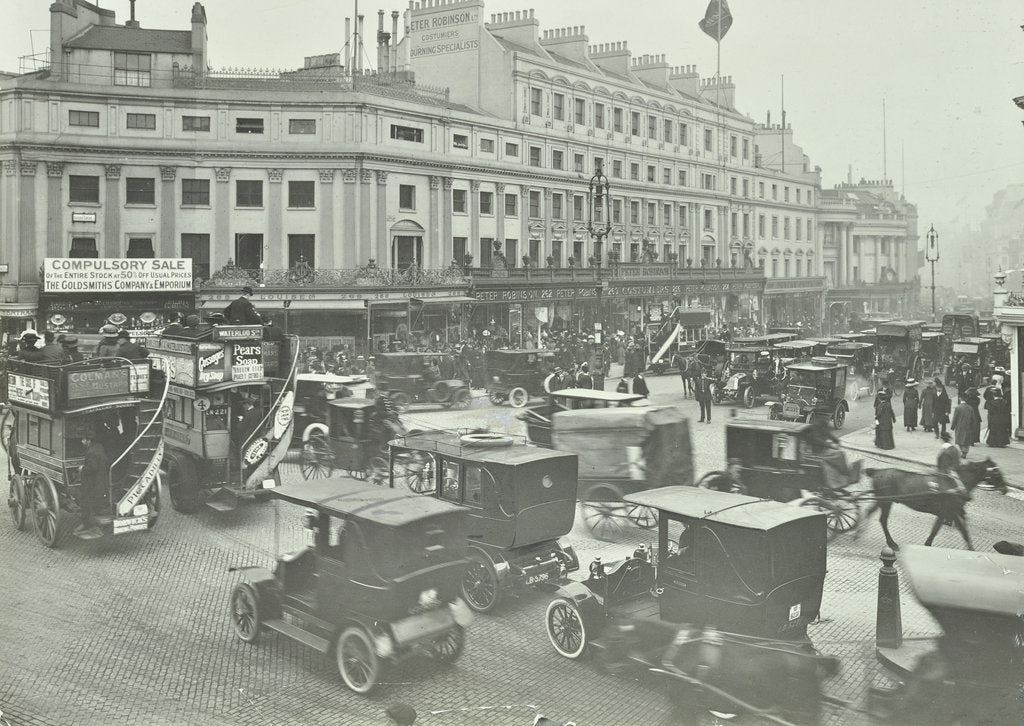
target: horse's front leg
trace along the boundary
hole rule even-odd
[[[883,530],[888,547],[894,551],[894,552],[899,550],[899,546],[893,539],[888,529],[887,524],[892,504],[887,502],[880,504],[880,523]]]
[[[956,527],[961,534],[965,541],[969,550],[974,550],[973,544],[968,531],[966,523],[966,518],[965,514],[961,514],[954,519],[954,523]]]

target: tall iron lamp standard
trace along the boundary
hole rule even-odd
[[[939,236],[932,225],[926,235],[926,261],[930,262],[931,270],[931,298],[933,322],[936,322],[935,280],[935,263],[940,260],[938,242]]]
[[[609,182],[599,165],[589,182],[587,231],[595,240],[593,265],[597,270],[599,276],[603,256],[602,241],[611,232],[611,216],[609,212]]]

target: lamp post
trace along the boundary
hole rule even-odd
[[[935,263],[939,261],[939,257],[938,240],[939,236],[932,225],[926,235],[926,261],[930,262],[931,270],[931,299],[933,322],[936,322],[935,280]]]
[[[589,182],[587,231],[595,240],[594,255],[595,261],[594,265],[597,269],[599,277],[603,254],[602,247],[602,241],[611,232],[611,216],[609,212],[609,182],[599,164]]]

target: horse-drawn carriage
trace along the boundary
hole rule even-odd
[[[739,345],[728,347],[729,361],[723,369],[721,380],[713,387],[713,399],[715,403],[735,402],[751,408],[760,401],[777,399],[781,394],[783,386],[781,379],[776,375],[778,350],[762,345],[754,346]]]
[[[293,410],[296,431],[305,431],[310,424],[327,422],[328,401],[353,396],[363,398],[372,385],[366,375],[341,375],[329,373],[301,373],[296,375],[295,396]]]
[[[949,348],[944,335],[941,331],[923,330],[920,345],[921,367],[926,377],[942,376],[945,366],[948,361]]]
[[[869,397],[874,395],[876,386],[875,367],[875,352],[873,343],[859,341],[846,341],[828,345],[826,355],[833,358],[847,367],[847,378],[848,386],[846,395],[856,401],[863,396]]]
[[[560,587],[546,609],[545,626],[550,641],[560,656],[576,659],[592,648],[608,666],[638,665],[670,680],[669,689],[680,708],[738,710],[759,713],[772,709],[803,715],[818,708],[821,680],[837,670],[837,659],[817,655],[807,641],[807,627],[819,614],[826,569],[826,528],[823,515],[813,511],[755,498],[673,485],[627,495],[627,503],[656,511],[658,523],[656,550],[642,546],[620,564],[593,561],[587,579]]]
[[[379,392],[388,397],[399,411],[403,411],[413,404],[426,404],[450,408],[468,408],[471,404],[471,391],[469,382],[455,377],[454,356],[437,353],[415,353],[381,353],[376,356],[376,386]]]
[[[107,357],[58,366],[9,359],[3,394],[9,403],[12,426],[6,443],[9,460],[9,508],[15,528],[23,530],[31,523],[37,537],[47,548],[60,545],[67,515],[80,515],[83,521],[74,534],[85,539],[152,529],[159,517],[159,471],[164,449],[160,438],[168,379],[151,375],[151,362]]]
[[[492,405],[500,405],[506,401],[516,408],[523,408],[531,398],[546,394],[545,381],[555,368],[555,352],[546,350],[486,350],[484,357],[487,396]]]
[[[336,469],[343,469],[353,478],[370,480],[379,483],[387,478],[388,464],[388,440],[406,432],[402,424],[381,398],[372,399],[347,397],[328,401],[326,422],[311,423],[303,432],[301,461],[302,473],[306,479],[327,477]]]
[[[551,448],[552,444],[552,415],[560,411],[628,407],[636,405],[646,405],[645,397],[640,394],[577,388],[566,388],[553,391],[547,394],[547,402],[542,405],[529,407],[516,416],[525,423],[527,430],[527,439],[530,443]]]
[[[922,356],[921,358],[922,321],[889,321],[878,325],[876,329],[876,374],[888,377],[888,382],[894,390],[902,386],[903,382],[911,378],[921,379],[923,375]]]
[[[808,360],[787,365],[786,388],[779,402],[771,404],[769,418],[776,420],[811,422],[814,417],[829,418],[836,429],[842,428],[849,406],[844,397],[846,389],[847,367],[833,357],[813,357]]]

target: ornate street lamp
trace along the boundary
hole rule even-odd
[[[602,241],[611,232],[611,223],[609,189],[609,182],[599,165],[589,182],[587,231],[595,240],[594,255],[595,261],[594,265],[597,269],[599,275],[603,257],[602,246]]]
[[[936,322],[935,280],[935,264],[940,258],[939,254],[938,241],[939,236],[932,225],[926,235],[926,260],[931,264],[931,297],[933,322]]]

